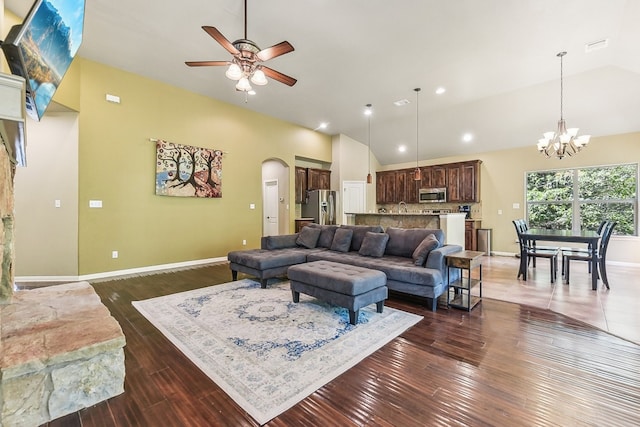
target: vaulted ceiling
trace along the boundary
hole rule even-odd
[[[363,114],[365,104],[373,103],[374,114],[371,120],[371,148],[382,165],[416,161],[416,144],[420,160],[527,146],[535,153],[535,144],[544,131],[554,130],[560,115],[560,62],[556,55],[560,50],[569,52],[564,58],[564,116],[569,127],[580,127],[580,134],[603,135],[640,131],[640,0],[408,0],[392,2],[387,0],[248,0],[248,37],[263,49],[287,39],[296,51],[269,61],[267,65],[299,80],[292,88],[272,80],[247,99],[224,74],[225,67],[188,68],[184,60],[228,60],[231,56],[200,27],[204,25],[214,26],[231,41],[244,37],[243,0],[183,0],[179,2],[144,0],[87,0],[84,39],[79,52],[81,56],[313,129],[323,122],[330,123],[323,133],[345,135],[367,144],[367,120]],[[5,0],[5,6],[19,16],[25,16],[32,2],[27,0]],[[607,39],[608,47],[587,52],[584,45]],[[419,128],[416,123],[416,86],[421,88],[419,103]],[[393,103],[406,98],[410,103],[400,108]],[[470,143],[461,140],[465,132],[474,135]],[[447,88],[443,95],[434,94],[437,87]],[[408,147],[404,153],[397,151],[400,144]]]

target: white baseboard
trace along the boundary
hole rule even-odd
[[[67,282],[88,281],[113,277],[149,273],[175,269],[186,268],[227,261],[227,257],[219,257],[217,258],[212,258],[175,263],[142,267],[123,270],[104,272],[78,276],[15,276],[15,282]]]

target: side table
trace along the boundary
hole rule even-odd
[[[461,270],[461,278],[448,285],[454,289],[454,299],[449,302],[449,292],[447,292],[447,302],[450,307],[459,308],[469,311],[482,300],[482,257],[486,254],[483,252],[466,250],[455,253],[446,255],[447,275],[447,280],[449,283],[450,271],[451,268],[457,268]],[[471,290],[475,285],[479,285],[479,297],[471,296]],[[477,267],[479,271],[479,278],[472,278],[471,273]],[[467,273],[465,278],[465,272]]]

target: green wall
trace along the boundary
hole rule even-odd
[[[79,275],[182,262],[226,256],[227,252],[234,249],[258,247],[262,230],[262,163],[268,159],[279,158],[290,167],[290,182],[294,182],[293,171],[296,155],[331,163],[331,140],[328,136],[228,104],[81,58],[79,65]],[[155,145],[149,138],[165,139],[177,143],[224,150],[222,199],[205,199],[155,196]],[[105,94],[120,96],[121,104],[105,102]],[[89,200],[103,200],[103,209],[89,208]],[[116,249],[120,258],[112,260],[111,253]],[[295,213],[292,208],[288,221],[292,222]],[[249,204],[255,204],[255,210],[249,210]],[[242,246],[242,239],[247,239],[247,246]],[[293,188],[289,192],[293,201]]]

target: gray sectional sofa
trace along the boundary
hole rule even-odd
[[[357,226],[347,225],[337,226],[312,224],[296,234],[262,237],[261,249],[233,251],[228,254],[233,280],[237,280],[237,273],[241,272],[260,279],[262,287],[266,287],[268,279],[286,275],[287,269],[292,265],[321,260],[337,262],[382,271],[387,275],[387,286],[390,290],[431,299],[431,310],[436,311],[438,297],[448,289],[445,255],[463,250],[460,245],[444,245],[444,231],[437,229],[405,229],[390,227],[385,231],[380,226]],[[450,280],[454,282],[459,276],[459,271],[452,268]]]

